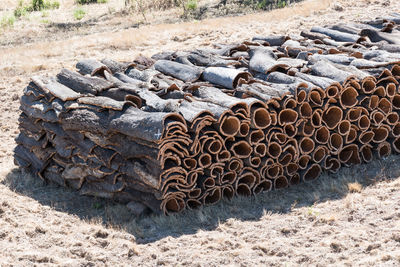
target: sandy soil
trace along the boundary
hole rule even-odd
[[[342,171],[335,175],[325,176],[315,182],[264,194],[258,198],[238,199],[182,214],[166,217],[151,216],[135,218],[120,205],[102,200],[79,196],[74,192],[51,185],[45,185],[14,167],[12,156],[13,140],[17,134],[18,98],[32,75],[41,74],[55,75],[62,67],[73,67],[77,60],[84,57],[107,58],[118,60],[129,60],[140,54],[151,55],[159,51],[195,48],[220,43],[230,43],[269,33],[295,33],[315,25],[335,23],[340,21],[369,19],[393,11],[400,12],[400,2],[395,0],[357,1],[309,0],[290,7],[270,12],[173,24],[155,24],[132,27],[133,21],[122,15],[98,20],[94,26],[69,28],[58,32],[50,26],[17,27],[23,25],[30,25],[28,21],[18,22],[14,29],[8,29],[0,35],[0,250],[0,265],[63,265],[67,266],[178,265],[218,266],[223,265],[319,265],[400,266],[400,177],[400,155]],[[173,21],[174,11],[148,14],[156,19],[161,14]],[[7,10],[1,2],[0,11]],[[8,8],[16,1],[8,1]]]

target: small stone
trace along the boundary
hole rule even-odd
[[[332,8],[334,10],[340,12],[344,11],[344,10],[343,6],[339,5],[341,4],[335,3]]]
[[[335,244],[334,242],[330,244],[330,246],[333,252],[337,253],[341,252],[342,249],[340,244],[336,243]]]
[[[367,252],[369,252],[380,247],[382,245],[378,244],[370,244],[366,249]]]
[[[18,94],[13,94],[12,99],[12,101],[17,101],[19,99]]]
[[[103,230],[99,230],[93,235],[97,238],[101,238],[104,239],[108,237],[109,234],[107,234],[109,233]]]

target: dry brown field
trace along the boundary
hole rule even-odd
[[[324,175],[314,182],[266,193],[254,198],[237,198],[197,210],[169,216],[152,215],[136,217],[128,212],[124,206],[100,199],[81,196],[71,190],[45,184],[17,168],[13,162],[14,139],[18,133],[19,97],[32,75],[54,75],[63,67],[72,68],[79,59],[89,57],[128,61],[140,54],[149,56],[160,51],[191,49],[210,46],[217,43],[231,43],[245,40],[257,35],[276,33],[297,33],[314,25],[322,25],[348,21],[371,19],[400,9],[400,0],[361,0],[355,1],[309,0],[276,10],[237,16],[184,21],[179,18],[182,10],[178,8],[147,13],[145,22],[142,14],[124,13],[123,0],[111,0],[107,3],[84,6],[87,15],[78,22],[72,14],[77,7],[72,0],[63,0],[59,9],[46,12],[34,12],[15,22],[13,27],[0,28],[0,266],[183,266],[365,266],[400,266],[400,161],[400,155],[350,168],[344,168],[335,175]],[[0,5],[0,17],[10,13],[17,6],[18,0],[1,0]]]

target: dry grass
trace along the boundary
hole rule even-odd
[[[352,183],[349,183],[348,186],[347,184],[349,192],[354,193],[360,193],[362,189],[362,185],[360,183],[356,182]]]
[[[351,168],[345,168],[335,175],[325,175],[314,182],[264,194],[255,198],[236,198],[232,201],[222,201],[216,205],[167,217],[154,215],[136,218],[121,205],[100,199],[79,196],[76,192],[53,185],[47,185],[16,168],[12,158],[13,140],[17,133],[18,99],[30,76],[40,74],[54,75],[62,67],[72,68],[77,60],[82,57],[109,58],[117,60],[128,60],[140,53],[147,55],[166,50],[191,49],[216,43],[231,43],[258,35],[277,33],[296,33],[313,25],[320,25],[356,19],[368,19],[400,8],[399,1],[391,1],[390,7],[385,6],[386,0],[352,2],[348,1],[309,0],[290,8],[232,18],[219,18],[196,22],[150,25],[131,28],[135,21],[125,16],[97,20],[93,26],[68,28],[36,27],[36,22],[22,21],[9,31],[0,36],[0,100],[0,221],[0,266],[50,265],[71,266],[124,266],[187,265],[214,266],[246,264],[251,266],[270,265],[274,266],[321,265],[399,266],[400,262],[399,240],[400,224],[400,179],[400,157],[396,156]],[[164,19],[172,19],[177,14],[168,11],[151,14]],[[59,11],[60,20],[71,22],[72,17]],[[339,2],[344,11],[338,11],[333,2]],[[65,6],[73,0],[66,0],[61,2]],[[89,14],[87,19],[98,16]],[[101,4],[92,7],[104,8]],[[0,9],[5,8],[1,0]]]
[[[103,200],[80,196],[75,192],[51,184],[47,186],[38,179],[16,169],[11,169],[0,182],[0,248],[4,252],[0,262],[25,264],[46,263],[64,265],[72,264],[121,265],[133,263],[148,266],[160,265],[193,264],[217,266],[241,262],[253,265],[266,264],[279,265],[283,262],[289,265],[305,264],[310,265],[321,264],[325,266],[333,263],[367,265],[400,263],[397,234],[400,229],[400,180],[395,178],[400,175],[399,156],[393,156],[383,161],[375,161],[369,165],[361,165],[354,168],[345,168],[335,175],[325,175],[316,181],[285,189],[266,193],[254,198],[236,198],[232,201],[223,201],[215,205],[166,217],[153,215],[135,218],[121,205]],[[361,183],[364,189],[358,194],[349,194],[348,183]]]
[[[184,4],[185,1],[177,0],[153,0],[155,1],[147,0],[137,0],[139,1],[132,0],[128,0],[130,8],[137,12],[147,12],[155,10],[165,10],[170,8],[179,7],[183,4]]]

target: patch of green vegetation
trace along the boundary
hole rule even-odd
[[[58,9],[60,6],[60,2],[57,0],[52,1],[50,0],[32,0],[31,6],[33,10],[34,11],[38,11],[46,9]]]
[[[83,19],[83,18],[86,14],[85,10],[81,9],[83,8],[77,8],[79,9],[75,9],[73,15],[76,20],[80,20]]]
[[[284,8],[287,4],[285,0],[279,0],[277,4],[277,7],[280,8]]]
[[[315,210],[314,208],[314,204],[313,206],[309,207],[307,211],[307,215],[310,217],[318,217],[320,216],[320,212]]]
[[[39,21],[44,24],[49,24],[50,22],[51,21],[47,19],[43,19]]]
[[[263,0],[261,1],[256,5],[257,9],[266,9],[268,1],[267,0]]]
[[[44,9],[41,13],[41,17],[48,17],[49,16],[49,12],[45,10]]]
[[[14,15],[6,15],[2,17],[0,21],[0,26],[1,28],[12,27],[14,24],[16,19]]]
[[[14,11],[14,16],[17,18],[19,18],[27,15],[28,12],[30,12],[30,7],[25,5],[24,2],[24,0],[19,0],[18,5]]]
[[[31,6],[31,10],[36,11],[44,10],[49,9],[58,9],[60,6],[60,2],[57,0],[52,1],[50,0],[32,0]]]
[[[32,0],[32,2],[31,6],[33,10],[33,11],[37,11],[43,9],[44,7],[44,0]]]
[[[42,11],[41,17],[47,17],[49,16],[49,12],[45,10],[49,10],[58,9],[60,6],[60,2],[57,0],[29,0],[29,2],[25,3],[25,0],[19,0],[17,7],[15,8],[13,12],[13,16],[9,17],[3,17],[1,22],[1,26],[4,27],[3,25],[8,25],[10,26],[14,24],[16,20],[21,19],[19,18],[25,17],[31,12],[38,11]],[[47,20],[43,20],[40,22],[45,23],[49,23],[49,21]]]
[[[80,5],[86,4],[95,3],[98,1],[96,0],[78,0],[74,1],[78,4],[82,4]]]
[[[14,11],[14,16],[17,18],[23,17],[27,15],[29,13],[34,11],[38,11],[54,9],[58,9],[60,6],[60,2],[57,0],[52,1],[50,0],[31,0],[30,4],[25,4],[25,0],[19,0],[18,5]]]
[[[59,9],[60,7],[60,2],[56,0],[54,1],[46,1],[45,8],[45,10],[47,6],[48,8],[46,9]]]
[[[255,2],[254,4],[254,0],[252,1],[248,1],[247,0],[246,5],[252,5],[257,9],[265,10],[269,9],[278,8],[283,8],[287,6],[288,5],[288,1],[286,0],[259,0],[255,1],[256,3]],[[253,3],[250,3],[251,2]]]
[[[17,7],[14,11],[14,16],[17,18],[23,17],[27,15],[28,11],[27,11],[26,7]]]
[[[197,0],[188,0],[186,4],[186,9],[189,10],[196,10],[198,5]]]
[[[75,0],[76,3],[79,4],[83,5],[84,4],[98,3],[101,4],[106,3],[109,1],[107,0]]]

